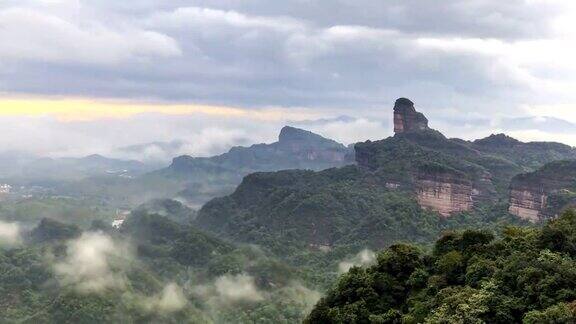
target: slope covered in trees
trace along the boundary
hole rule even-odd
[[[354,268],[341,278],[332,291],[323,298],[308,317],[305,323],[526,323],[573,323],[576,319],[576,212],[570,210],[558,219],[550,222],[543,229],[509,227],[504,230],[501,238],[497,239],[489,232],[472,230],[447,233],[437,241],[431,253],[426,253],[413,245],[401,244],[392,246],[378,255],[376,264],[368,268]]]
[[[238,323],[301,322],[320,296],[316,278],[308,270],[289,266],[256,247],[239,245],[220,240],[184,224],[174,222],[166,217],[140,211],[131,215],[120,232],[105,228],[82,231],[79,227],[46,219],[31,231],[22,233],[20,239],[10,242],[0,241],[0,323]]]

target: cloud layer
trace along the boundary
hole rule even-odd
[[[0,7],[0,36],[4,41],[0,46],[0,58],[9,64],[0,65],[0,89],[9,92],[139,98],[154,98],[170,101],[191,101],[248,106],[295,106],[369,108],[381,105],[402,94],[423,98],[423,104],[438,106],[472,101],[487,107],[492,99],[507,104],[531,95],[517,91],[557,83],[566,84],[564,77],[552,74],[561,67],[573,67],[572,54],[557,49],[575,41],[566,30],[574,7],[562,1],[532,1],[518,0],[503,2],[494,0],[444,1],[440,4],[422,0],[400,1],[324,1],[306,2],[291,0],[280,3],[264,1],[170,1],[129,1],[120,5],[111,1],[5,1]]]
[[[561,0],[484,0],[431,2],[426,0],[401,0],[383,1],[367,0],[277,1],[195,0],[189,1],[131,0],[122,2],[109,0],[5,0],[0,5],[0,91],[6,96],[89,97],[99,101],[110,98],[159,104],[188,104],[233,107],[246,111],[281,109],[281,113],[311,111],[322,117],[333,117],[343,114],[359,117],[356,122],[334,123],[316,128],[346,143],[389,135],[380,133],[388,129],[390,108],[397,96],[411,97],[439,128],[450,135],[470,134],[469,138],[512,128],[498,121],[551,115],[550,107],[576,108],[576,65],[573,59],[576,46],[576,4]],[[99,132],[78,131],[67,139],[85,138],[84,146],[59,141],[59,124],[54,132],[56,143],[66,149],[50,147],[51,152],[79,152],[81,147],[116,146],[110,141],[99,140]],[[279,117],[265,125],[254,115],[243,121],[258,134],[250,138],[256,142],[274,137],[271,126],[291,120],[293,116]],[[152,139],[141,129],[135,130],[134,137],[142,137],[141,142],[177,139],[188,134],[183,131],[171,131],[177,123],[160,125],[169,119],[160,116],[159,127],[165,127],[162,135]],[[529,139],[555,137],[533,124],[515,132]],[[53,121],[18,120],[15,125],[25,128],[36,123],[44,128]],[[204,117],[189,125],[201,134]],[[230,122],[220,115],[220,128],[228,128]],[[218,150],[192,148],[190,153],[204,153]],[[113,106],[114,111],[127,111],[127,107]],[[132,115],[124,124],[139,122]],[[123,145],[138,144],[134,141],[124,140]],[[340,127],[346,127],[345,132],[336,131]]]

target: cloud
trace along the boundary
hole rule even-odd
[[[364,249],[355,256],[349,259],[343,261],[338,264],[338,269],[340,273],[344,273],[348,272],[351,268],[356,267],[360,267],[372,265],[376,260],[376,254],[372,251],[368,249]]]
[[[491,0],[479,0],[470,2],[444,1],[439,5],[420,0],[379,2],[370,0],[305,2],[293,0],[280,4],[261,1],[246,3],[235,1],[177,1],[171,2],[149,1],[119,5],[110,1],[60,1],[58,5],[35,1],[19,2],[9,1],[0,11],[5,16],[6,32],[15,40],[0,45],[0,52],[17,60],[0,75],[5,91],[60,94],[91,95],[130,98],[159,98],[172,101],[193,100],[221,104],[294,106],[368,108],[388,102],[401,95],[433,94],[434,88],[421,93],[417,85],[424,83],[454,89],[457,95],[486,103],[482,98],[499,96],[501,90],[510,93],[535,76],[524,68],[521,53],[529,53],[522,44],[532,43],[531,48],[547,48],[536,43],[552,32],[551,21],[564,12],[565,6],[537,1],[515,0],[505,4]],[[33,81],[46,74],[54,76],[50,83]],[[101,64],[116,64],[113,70]],[[519,53],[508,60],[507,53]],[[21,37],[22,32],[35,38]],[[32,59],[42,64],[25,62]],[[77,67],[79,62],[88,66]]]
[[[263,292],[259,291],[255,283],[255,279],[251,276],[244,274],[234,275],[236,276],[228,275],[222,276],[216,279],[214,284],[196,287],[196,293],[210,305],[229,305],[241,303],[252,303],[262,301],[264,298]]]
[[[283,288],[279,291],[279,295],[286,300],[295,303],[302,312],[302,315],[307,315],[313,308],[322,297],[322,293],[308,288],[297,282],[294,282],[289,285]]]
[[[378,140],[392,135],[392,125],[390,119],[380,120],[369,120],[365,118],[352,119],[342,118],[334,119],[322,119],[317,122],[309,121],[303,123],[295,122],[294,125],[300,126],[339,142],[347,144],[351,144],[368,140]]]
[[[337,124],[320,129],[346,143],[382,137],[381,120],[388,130],[389,109],[398,96],[411,97],[435,124],[446,125],[445,133],[460,134],[452,119],[474,121],[479,112],[491,121],[526,116],[525,106],[576,105],[574,63],[576,6],[569,1],[521,0],[502,1],[488,0],[430,2],[425,0],[364,0],[278,1],[194,0],[190,1],[130,0],[126,1],[96,0],[73,1],[7,0],[0,3],[0,38],[8,40],[0,44],[0,92],[9,95],[39,95],[109,99],[177,105],[202,105],[217,113],[217,107],[237,107],[246,112],[282,107],[276,113],[312,111],[327,118],[340,114],[353,115],[362,122],[339,124],[347,129],[344,136],[335,132]],[[110,115],[124,116],[127,125],[140,113],[152,113],[120,105],[95,108],[88,114],[85,101],[76,107],[83,117]],[[80,134],[67,138],[85,137],[87,147],[99,148],[102,144],[93,135]],[[485,127],[469,122],[470,134],[481,133]],[[272,134],[263,123],[252,123],[259,133]],[[180,134],[143,141],[172,141]],[[59,118],[78,119],[78,114],[69,114]],[[548,115],[543,107],[537,116]]]
[[[299,311],[303,317],[310,312],[323,295],[319,292],[308,288],[298,282],[291,282],[286,285],[274,288],[270,290],[262,290],[257,287],[254,277],[246,274],[241,274],[237,275],[226,275],[216,278],[213,282],[200,286],[193,287],[192,289],[197,298],[203,302],[205,309],[210,317],[217,323],[230,321],[230,318],[221,316],[224,314],[237,311],[238,307],[252,309],[253,311],[264,310],[270,307],[270,302],[274,307],[289,308]]]
[[[130,251],[126,245],[114,241],[108,236],[99,232],[88,232],[82,234],[79,238],[69,242],[67,246],[67,255],[65,259],[53,265],[58,279],[61,284],[71,286],[83,293],[96,293],[101,292],[107,289],[121,289],[125,287],[126,281],[124,276],[118,267],[124,264],[126,260],[130,255]]]
[[[8,223],[0,220],[0,246],[13,246],[19,244],[21,241],[21,229],[19,223]]]
[[[27,60],[51,63],[64,63],[69,64],[80,63],[100,65],[113,65],[130,60],[151,57],[172,57],[181,55],[180,48],[175,40],[161,33],[128,27],[124,30],[112,30],[102,21],[74,22],[59,16],[32,9],[15,7],[6,9],[0,11],[0,38],[4,40],[0,48],[0,58],[7,60]]]
[[[168,283],[163,289],[160,293],[154,296],[150,297],[139,297],[144,300],[143,304],[145,309],[156,312],[165,313],[171,313],[176,312],[182,310],[186,306],[188,302],[181,287],[174,283]]]

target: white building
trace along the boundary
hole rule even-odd
[[[12,187],[10,185],[6,184],[0,184],[0,194],[7,194],[11,192]]]
[[[117,219],[112,222],[112,227],[118,229],[121,227],[125,220],[123,219]]]

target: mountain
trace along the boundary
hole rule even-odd
[[[152,171],[152,166],[133,160],[122,160],[109,158],[96,154],[80,158],[55,158],[39,157],[27,154],[15,152],[3,153],[0,157],[0,177],[8,179],[25,180],[77,180],[95,176],[102,176],[133,177]]]
[[[533,222],[539,222],[543,220],[556,217],[563,209],[576,206],[576,160],[569,160],[567,161],[559,161],[550,163],[539,169],[533,172],[521,174],[513,178],[510,187],[510,213]]]
[[[343,145],[334,141],[308,131],[292,127],[286,125],[281,131],[277,142],[269,144],[259,144],[248,147],[234,147],[228,152],[221,155],[207,158],[196,158],[188,156],[182,156],[175,158],[171,166],[163,172],[195,177],[206,170],[210,173],[222,172],[240,175],[260,171],[269,171],[287,169],[303,169],[320,170],[336,166],[341,166],[352,162],[349,150]]]
[[[490,233],[473,230],[447,233],[436,242],[432,253],[425,253],[416,246],[405,244],[395,245],[379,254],[374,265],[367,268],[356,267],[343,276],[330,292],[321,300],[305,321],[306,324],[322,323],[573,323],[576,318],[576,242],[576,213],[570,212],[547,224],[543,229],[509,228],[502,233],[502,238],[497,239]]]
[[[381,140],[355,144],[355,165],[318,172],[293,170],[270,173],[257,173],[247,176],[232,195],[210,201],[199,212],[196,224],[221,236],[245,242],[258,243],[277,248],[280,253],[288,252],[286,246],[291,244],[306,248],[333,248],[349,244],[363,244],[370,247],[381,248],[400,240],[409,240],[422,243],[431,242],[445,228],[463,226],[489,226],[501,222],[514,222],[514,218],[507,213],[510,182],[514,176],[550,161],[576,157],[576,150],[565,145],[554,143],[525,143],[497,135],[474,142],[447,138],[439,132],[428,127],[428,121],[424,115],[416,110],[410,100],[402,98],[395,103],[394,112],[395,136]],[[513,154],[508,153],[505,146],[513,148]],[[279,240],[290,244],[273,243]]]
[[[149,174],[148,178],[172,181],[178,183],[181,188],[179,195],[183,198],[195,204],[201,204],[214,197],[232,192],[246,174],[261,171],[273,171],[287,169],[300,169],[321,170],[353,163],[353,154],[352,150],[339,143],[308,131],[292,127],[286,125],[281,131],[277,142],[269,144],[258,144],[247,147],[234,147],[224,154],[212,157],[200,157],[182,156],[175,158],[169,167]]]
[[[97,155],[80,158],[42,158],[9,152],[0,156],[0,179],[4,179],[12,185],[39,186],[44,190],[59,195],[85,199],[91,199],[122,209],[133,208],[153,199],[178,199],[195,209],[213,198],[231,193],[246,175],[253,172],[300,168],[318,170],[353,163],[353,149],[308,131],[292,127],[286,126],[280,132],[278,141],[270,144],[259,144],[248,147],[234,147],[228,152],[218,156],[197,158],[189,156],[180,156],[173,159],[171,166],[158,169],[156,163],[113,159]],[[133,152],[159,146],[166,149],[177,149],[183,143],[177,141],[170,143],[154,143],[125,148],[125,153],[129,151]]]
[[[498,155],[523,167],[528,171],[536,169],[547,163],[564,159],[576,159],[576,150],[572,147],[564,144],[551,142],[537,142],[523,143],[504,134],[496,134],[483,139],[473,141],[472,146],[476,149],[487,154]]]

